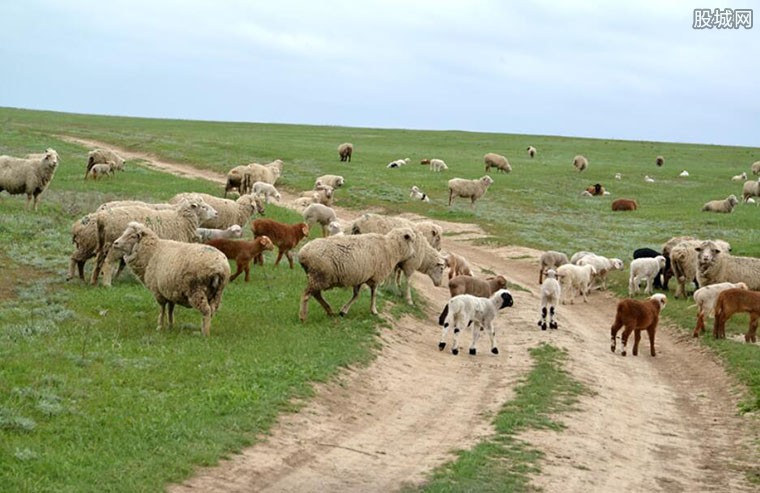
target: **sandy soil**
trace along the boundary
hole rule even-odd
[[[382,351],[369,367],[346,370],[333,382],[319,387],[316,396],[297,413],[282,416],[276,427],[257,444],[211,468],[202,469],[184,483],[168,487],[171,492],[282,491],[316,492],[335,491],[387,492],[424,481],[425,475],[434,467],[452,458],[451,450],[469,447],[491,432],[490,419],[501,404],[511,398],[514,387],[531,366],[527,349],[544,340],[569,351],[568,370],[594,393],[581,398],[578,411],[563,414],[559,419],[568,426],[564,432],[532,431],[521,437],[547,454],[532,484],[548,492],[671,491],[677,492],[758,491],[744,479],[744,470],[757,465],[758,422],[755,416],[737,417],[736,404],[743,391],[726,373],[716,359],[686,335],[668,327],[660,327],[657,337],[658,357],[651,358],[646,349],[637,357],[622,357],[609,351],[609,327],[614,316],[616,299],[603,291],[591,294],[590,302],[559,307],[559,331],[538,331],[537,251],[519,247],[496,248],[473,245],[471,240],[484,234],[476,225],[441,223],[448,233],[462,233],[444,238],[443,249],[465,255],[478,275],[497,272],[531,292],[513,290],[515,305],[496,318],[500,355],[489,354],[487,337],[480,338],[478,356],[438,351],[437,313],[449,297],[446,287],[435,288],[427,277],[417,274],[413,285],[431,308],[427,321],[405,318],[382,332]],[[116,150],[128,159],[139,158],[162,170],[224,183],[223,175],[173,163],[160,162],[152,156]],[[338,215],[346,221],[357,214],[337,208]],[[89,147],[105,145],[97,142],[67,139]],[[469,345],[467,332],[461,341]],[[293,198],[283,193],[285,203]]]

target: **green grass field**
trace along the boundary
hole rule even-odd
[[[200,314],[183,308],[177,311],[177,331],[155,332],[158,309],[150,294],[128,274],[111,291],[64,281],[72,247],[69,229],[74,221],[109,199],[130,198],[159,201],[185,190],[221,194],[221,186],[166,175],[127,163],[127,171],[110,181],[83,181],[87,149],[64,142],[60,135],[92,139],[221,172],[239,164],[282,158],[286,164],[281,186],[294,191],[310,189],[316,176],[327,173],[344,175],[348,184],[337,195],[337,204],[358,210],[382,208],[391,213],[410,211],[445,220],[478,223],[488,231],[492,242],[566,251],[589,250],[628,261],[635,247],[658,247],[675,234],[722,238],[732,243],[734,254],[760,257],[759,208],[741,205],[730,215],[700,213],[703,202],[740,193],[741,185],[729,180],[760,158],[760,149],[696,145],[493,134],[138,119],[65,114],[0,108],[0,154],[21,155],[54,147],[63,161],[36,214],[24,211],[25,197],[0,194],[0,324],[0,483],[10,491],[94,491],[158,491],[166,483],[184,478],[196,464],[208,464],[247,444],[296,399],[309,395],[311,382],[328,379],[341,367],[370,360],[378,322],[368,314],[368,296],[363,296],[345,320],[332,320],[313,302],[308,323],[301,325],[296,317],[304,278],[301,269],[253,269],[253,282],[245,286],[241,278],[225,292],[222,308],[212,322],[210,339],[199,337]],[[496,182],[474,209],[462,201],[446,208],[446,181],[452,177],[475,178],[483,175],[482,155],[491,151],[508,155],[514,169],[511,174],[490,173]],[[743,410],[760,410],[760,360],[757,347],[704,337],[752,392]],[[672,300],[666,309],[667,318],[689,330],[696,315],[689,302]],[[619,197],[636,197],[642,209],[631,213],[611,213],[610,200]],[[436,174],[415,163],[426,157],[442,157],[451,170]],[[613,193],[609,198],[582,198],[579,191],[599,181]],[[346,140],[355,143],[353,163],[340,163],[335,147]],[[432,196],[429,204],[408,201],[409,187],[414,184]],[[572,157],[580,153],[589,157],[590,169],[580,175],[572,169]],[[297,214],[272,206],[266,216],[293,222]],[[747,317],[735,317],[728,326],[730,336],[746,331]],[[327,300],[338,306],[350,296],[344,289],[327,292]],[[626,288],[625,273],[614,273],[611,287],[622,295]],[[413,163],[397,171],[384,168],[390,160],[410,157]],[[537,146],[539,155],[531,161],[524,150],[529,145]],[[657,169],[653,158],[664,154],[666,165]],[[383,292],[383,300],[399,301],[395,293]],[[691,172],[687,180],[677,177],[682,168]],[[658,180],[653,184],[643,183],[645,173]],[[612,176],[619,171],[624,179],[618,183]]]

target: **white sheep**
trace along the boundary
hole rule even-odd
[[[538,323],[542,330],[547,330],[547,324],[546,320],[548,311],[549,319],[549,328],[554,329],[558,329],[558,324],[555,317],[557,306],[561,298],[561,286],[557,278],[557,274],[555,270],[550,268],[546,272],[546,278],[542,283],[540,291],[541,299],[540,303],[541,317]]]
[[[335,223],[337,220],[336,212],[331,208],[325,205],[318,203],[309,204],[304,210],[303,215],[304,222],[312,226],[316,224],[320,225],[322,229],[322,236],[328,236],[328,227],[331,223]]]
[[[543,284],[543,276],[548,269],[555,269],[560,266],[569,263],[567,255],[561,252],[549,250],[541,254],[539,261],[540,266],[539,273],[539,284]]]
[[[746,181],[743,185],[742,194],[743,200],[746,204],[751,198],[756,196],[760,197],[760,178],[758,180]]]
[[[731,181],[742,181],[747,180],[747,173],[745,172],[740,173],[742,174],[732,176]]]
[[[344,235],[343,228],[339,221],[333,221],[328,224],[326,230],[327,228],[327,236],[337,236]]]
[[[235,224],[225,229],[203,228],[197,228],[196,232],[201,242],[205,242],[214,239],[228,239],[241,238],[243,233],[242,226]]]
[[[332,309],[322,295],[322,291],[328,290],[334,287],[353,287],[353,296],[340,310],[341,315],[347,314],[351,306],[359,296],[361,286],[367,283],[371,292],[370,310],[372,314],[378,315],[376,304],[376,288],[393,272],[395,266],[414,255],[415,232],[410,228],[397,228],[384,235],[373,233],[359,235],[346,235],[315,239],[303,246],[297,258],[307,275],[307,284],[301,298],[299,317],[302,322],[307,318],[309,297],[314,296],[329,316],[333,314]]]
[[[271,197],[278,201],[282,200],[281,199],[281,195],[275,187],[271,184],[264,182],[258,181],[253,184],[251,194],[257,197],[264,197],[265,203],[269,204],[269,198]]]
[[[563,295],[562,304],[567,304],[568,298],[572,305],[578,292],[582,295],[584,302],[588,302],[587,295],[590,290],[593,277],[596,273],[595,267],[590,264],[579,266],[571,264],[566,264],[556,268],[557,277],[562,286],[562,291]]]
[[[573,165],[576,170],[580,172],[581,172],[587,169],[589,164],[588,159],[582,155],[576,155],[573,160]]]
[[[473,180],[454,178],[448,181],[448,186],[449,194],[448,205],[450,206],[454,197],[471,198],[471,207],[473,207],[475,201],[483,196],[493,182],[493,180],[490,176],[486,175],[479,179]]]
[[[439,159],[430,159],[429,168],[431,171],[435,172],[439,172],[450,169],[447,165],[443,160]]]
[[[752,174],[756,175],[760,175],[760,161],[755,161],[751,166],[751,170]]]
[[[753,204],[757,205],[757,203],[755,199],[751,197],[750,197],[746,199],[745,203],[748,204]]]
[[[698,267],[698,253],[696,249],[704,240],[696,239],[691,237],[677,237],[672,239],[663,246],[663,255],[668,255],[669,251],[671,269],[676,280],[677,284],[675,297],[683,296],[684,298],[688,296],[687,285],[696,280]],[[729,252],[731,248],[730,244],[722,240],[714,240],[717,245],[725,252]],[[680,238],[683,238],[682,241],[676,241]]]
[[[250,219],[256,214],[263,215],[265,211],[265,206],[259,198],[253,195],[243,195],[234,200],[226,199],[203,193],[190,192],[176,194],[169,202],[171,204],[179,204],[182,200],[195,199],[199,199],[210,206],[217,212],[216,216],[202,221],[201,227],[217,229],[225,229],[233,225],[245,226]]]
[[[536,148],[534,146],[530,146],[526,149],[530,158],[534,158],[537,152]]]
[[[99,163],[92,166],[88,172],[88,176],[91,176],[95,181],[101,177],[110,176],[114,176],[114,162],[110,161],[106,163]]]
[[[588,251],[579,251],[575,253],[570,257],[570,263],[574,265],[578,265],[578,261],[582,258],[591,255],[597,255],[592,252]]]
[[[629,297],[639,292],[639,288],[641,280],[646,280],[645,294],[652,294],[652,288],[654,279],[658,274],[665,267],[666,261],[665,257],[660,254],[652,258],[638,258],[633,260],[630,265],[629,290]]]
[[[644,180],[645,182],[650,183],[654,183],[655,181],[656,180],[648,175],[645,175]]]
[[[694,300],[698,309],[696,326],[693,332],[693,337],[698,337],[704,330],[705,325],[704,322],[705,316],[712,318],[714,317],[714,310],[718,295],[724,290],[736,288],[741,289],[749,289],[746,283],[742,282],[735,283],[727,282],[723,282],[702,287],[696,290],[693,295]]]
[[[125,159],[110,149],[104,149],[100,148],[92,150],[88,154],[88,161],[85,176],[85,180],[90,172],[92,167],[97,164],[112,163],[112,170],[124,171]]]
[[[137,206],[148,207],[157,210],[171,209],[176,208],[177,204],[163,203],[152,203],[136,200],[119,200],[102,203],[95,211],[101,211],[120,207]]]
[[[12,195],[26,194],[27,198],[26,207],[28,211],[33,198],[33,210],[37,211],[39,197],[48,187],[59,164],[58,154],[54,149],[48,148],[44,154],[31,154],[24,158],[20,158],[4,155],[0,157],[0,192],[5,191]]]
[[[621,173],[616,173],[614,176],[615,179],[618,180],[622,180],[622,176]]]
[[[577,260],[577,265],[581,266],[589,264],[594,266],[595,270],[594,279],[597,283],[595,289],[607,290],[607,274],[612,270],[624,270],[624,263],[621,259],[615,258],[609,258],[592,253],[590,253]]]
[[[310,203],[319,203],[328,206],[332,205],[334,190],[331,186],[325,185],[321,185],[318,190],[311,190],[302,192],[299,198],[308,200],[303,202],[307,205]]]
[[[505,156],[494,153],[488,153],[484,155],[485,172],[488,172],[492,167],[498,170],[503,173],[508,173],[512,171],[512,167]]]
[[[390,162],[386,167],[389,168],[399,168],[404,165],[408,164],[410,162],[410,158],[406,158],[402,159],[398,159]]]
[[[341,143],[337,149],[339,154],[340,160],[342,162],[346,161],[351,162],[352,155],[354,148],[353,143]]]
[[[335,189],[342,187],[345,183],[344,177],[339,175],[323,175],[317,178],[315,181],[314,189],[316,190],[320,188],[320,185],[327,185],[332,187]]]
[[[469,355],[476,355],[476,344],[481,331],[485,330],[489,335],[492,354],[499,354],[495,338],[495,330],[493,322],[499,310],[513,305],[513,297],[507,289],[500,289],[489,298],[483,298],[467,294],[463,294],[452,297],[447,303],[439,317],[439,325],[443,326],[442,333],[438,346],[441,351],[447,346],[445,341],[449,328],[453,326],[454,336],[452,346],[452,354],[457,355],[459,351],[458,344],[458,337],[461,331],[472,325],[472,342],[469,349]]]
[[[426,202],[430,201],[429,197],[416,186],[411,186],[410,198],[414,200],[418,200]]]
[[[683,170],[679,175],[681,177],[687,177],[689,176],[689,172],[687,170]]]
[[[723,282],[744,282],[752,290],[760,290],[760,258],[750,257],[732,256],[727,249],[716,241],[706,240],[696,247],[697,255],[697,272],[696,276],[698,284],[702,287]]]
[[[203,316],[202,329],[203,336],[209,336],[211,319],[220,306],[224,289],[230,280],[230,268],[226,256],[217,249],[207,245],[186,243],[162,239],[150,228],[138,222],[129,222],[124,232],[113,242],[113,248],[122,255],[132,271],[153,294],[161,309],[158,319],[158,329],[165,327],[165,313],[168,304],[168,323],[170,328],[174,321],[174,306],[178,305],[199,310]]]
[[[704,211],[720,213],[731,213],[738,203],[737,197],[733,193],[725,199],[721,200],[715,200],[705,203],[701,210]]]
[[[228,172],[226,180],[224,196],[226,197],[227,193],[236,188],[241,195],[250,193],[255,182],[260,181],[274,185],[281,175],[284,162],[278,159],[267,164],[251,163],[247,165],[236,166]]]
[[[442,227],[431,221],[419,221],[414,223],[415,228],[422,233],[430,245],[435,249],[439,251],[441,250],[441,240],[443,232]]]

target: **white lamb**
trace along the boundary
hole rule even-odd
[[[429,197],[416,186],[411,186],[410,198],[414,200],[418,200],[426,202],[430,201]]]
[[[577,260],[577,265],[580,266],[588,264],[593,265],[596,271],[594,277],[597,282],[595,289],[607,290],[607,274],[613,270],[624,270],[624,264],[622,260],[617,258],[609,258],[596,254],[590,253]]]
[[[486,330],[489,334],[491,345],[491,351],[494,355],[499,353],[495,339],[495,329],[493,325],[493,321],[499,310],[513,305],[513,299],[511,293],[506,289],[500,289],[489,298],[482,298],[467,294],[458,295],[451,298],[444,308],[439,318],[439,325],[443,326],[442,335],[438,346],[441,351],[447,346],[445,340],[449,329],[453,324],[454,330],[454,337],[452,347],[452,354],[456,355],[459,353],[458,342],[459,333],[464,329],[472,324],[472,341],[469,351],[469,355],[476,355],[476,343],[481,331]]]
[[[272,197],[279,202],[281,199],[281,195],[273,185],[262,181],[258,181],[253,184],[251,194],[257,197],[264,197],[265,203],[269,204],[269,198]]]
[[[664,256],[659,255],[652,258],[638,258],[633,260],[630,265],[629,292],[629,297],[639,292],[639,288],[641,280],[646,280],[645,294],[652,295],[652,287],[654,279],[665,266],[666,260]]]
[[[439,159],[430,159],[429,169],[434,172],[438,172],[449,169],[447,165],[443,160]]]
[[[541,301],[540,305],[541,311],[541,318],[538,323],[542,330],[547,330],[547,322],[546,324],[547,310],[549,315],[549,328],[554,329],[558,329],[558,324],[555,318],[555,313],[557,305],[560,301],[561,297],[561,285],[557,279],[557,275],[555,269],[548,269],[546,272],[546,278],[543,282],[540,289],[541,297]]]
[[[742,173],[738,175],[734,175],[731,179],[733,181],[742,181],[747,180],[747,174],[746,172],[742,172]]]
[[[410,160],[410,158],[406,158],[402,159],[398,159],[390,162],[386,167],[389,168],[399,168],[404,165],[408,164]]]
[[[587,295],[590,290],[592,280],[594,275],[596,275],[596,270],[594,266],[590,264],[579,266],[571,264],[566,264],[556,268],[557,276],[561,284],[564,295],[562,300],[562,304],[567,304],[568,298],[573,305],[578,292],[582,295],[584,302],[588,302]]]
[[[687,170],[683,170],[679,175],[681,177],[687,177],[689,176],[689,172]]]
[[[648,175],[645,175],[644,180],[645,182],[649,183],[653,183],[656,181],[653,178]]]

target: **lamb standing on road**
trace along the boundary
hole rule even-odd
[[[543,283],[543,274],[549,269],[555,269],[562,265],[569,263],[567,255],[561,252],[549,250],[543,253],[540,257],[539,282],[538,280],[539,285]]]
[[[463,275],[459,275],[449,281],[449,286],[450,296],[453,297],[462,294],[469,294],[475,296],[487,298],[500,289],[506,289],[507,285],[507,281],[505,277],[500,275],[483,279],[479,279],[471,276]]]
[[[33,210],[37,211],[39,197],[48,187],[53,177],[59,163],[59,158],[56,150],[48,148],[44,154],[33,154],[20,158],[4,155],[0,157],[0,193],[4,190],[12,195],[27,194],[26,208],[28,211],[33,198]]]
[[[449,300],[439,317],[439,325],[443,326],[442,335],[438,346],[441,351],[447,346],[445,341],[449,328],[453,326],[454,336],[452,346],[452,354],[457,355],[459,351],[458,344],[458,336],[462,330],[472,325],[472,342],[469,349],[469,355],[476,355],[476,346],[481,330],[485,330],[489,335],[492,354],[499,354],[495,338],[495,330],[493,322],[499,310],[513,305],[513,299],[510,292],[505,289],[501,289],[488,298],[482,298],[466,294],[455,296]]]
[[[448,279],[450,280],[456,276],[472,276],[472,272],[470,268],[469,264],[465,258],[450,251],[445,257],[446,266],[449,270]]]
[[[594,275],[596,275],[596,270],[594,266],[590,264],[579,266],[571,264],[566,264],[561,266],[556,270],[558,278],[562,286],[562,290],[564,297],[561,304],[566,304],[569,298],[570,303],[573,304],[578,292],[582,295],[584,302],[588,303],[587,295],[591,288],[591,283]]]
[[[275,187],[271,184],[264,182],[258,181],[253,184],[251,194],[257,197],[263,197],[268,205],[270,196],[279,202],[281,199],[281,195]]]
[[[637,357],[639,344],[641,337],[641,331],[647,331],[650,343],[650,353],[653,358],[656,354],[655,347],[655,334],[661,310],[666,304],[667,299],[665,295],[659,293],[652,295],[647,301],[640,301],[632,299],[625,299],[618,302],[615,319],[611,328],[611,350],[614,354],[616,347],[616,336],[621,327],[625,327],[621,337],[622,343],[621,356],[627,356],[626,347],[629,335],[634,331],[633,355]]]
[[[659,255],[653,258],[638,258],[633,260],[630,265],[629,290],[629,296],[633,296],[639,292],[640,282],[646,280],[645,294],[652,294],[652,288],[654,279],[665,266],[666,261],[664,256]]]
[[[546,278],[543,282],[540,289],[541,299],[540,305],[541,311],[541,318],[538,323],[542,330],[547,330],[547,325],[546,320],[548,307],[549,321],[549,328],[554,329],[558,329],[558,324],[555,318],[556,308],[561,298],[561,287],[559,282],[556,277],[556,272],[553,268],[546,271]]]

